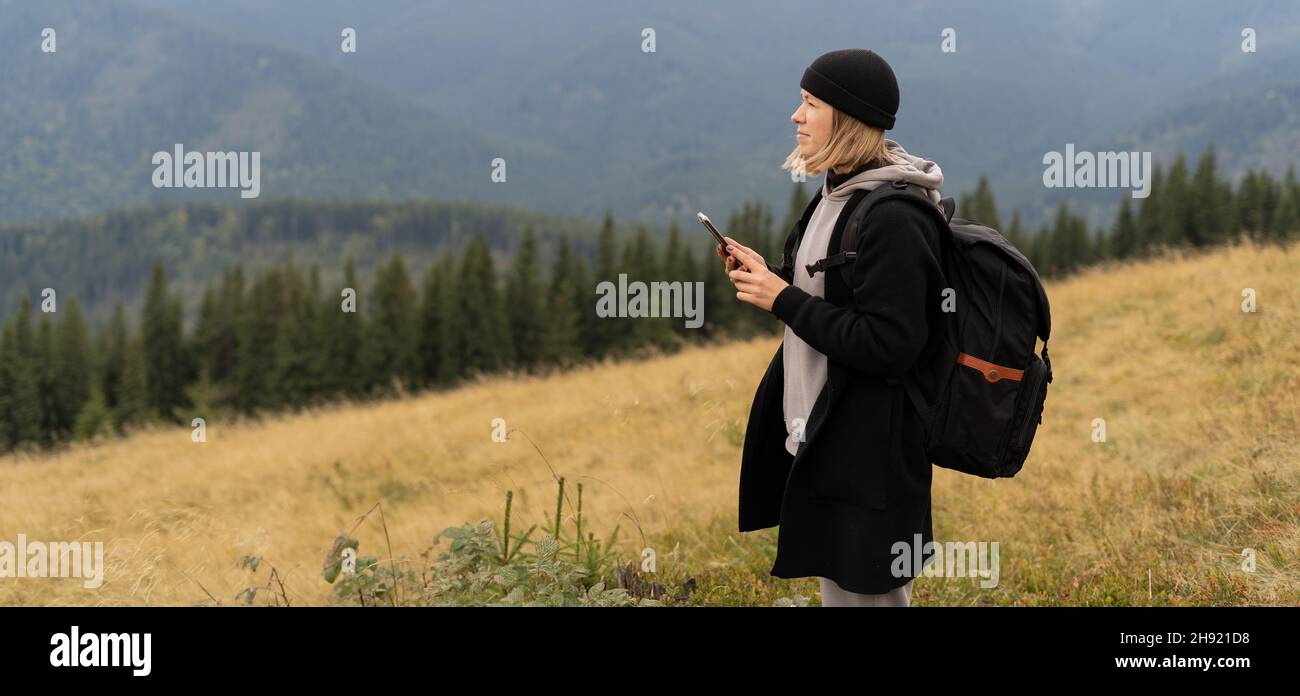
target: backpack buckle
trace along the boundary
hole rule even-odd
[[[840,265],[851,262],[856,259],[856,252],[846,252],[838,253],[834,255],[826,257],[814,263],[805,265],[805,267],[810,277],[815,276],[816,272],[821,272]]]

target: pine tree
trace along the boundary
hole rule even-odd
[[[616,355],[625,355],[636,348],[641,343],[638,328],[644,320],[632,318],[632,284],[638,280],[639,270],[635,236],[623,243],[621,259],[617,267],[617,274],[609,280],[617,287],[619,284],[617,275],[624,275],[628,294],[626,310],[628,316],[612,316],[601,319],[603,323],[617,327],[616,334],[611,346],[612,353]]]
[[[1231,190],[1219,178],[1217,172],[1217,161],[1214,145],[1210,144],[1198,162],[1192,181],[1190,198],[1188,202],[1191,214],[1189,231],[1192,245],[1199,247],[1220,243],[1228,238],[1231,225]]]
[[[497,371],[511,364],[513,352],[489,245],[485,236],[479,235],[469,241],[462,256],[457,281],[458,309],[462,329],[459,333],[459,351],[468,374]]]
[[[273,310],[276,314],[272,382],[276,387],[276,406],[298,407],[307,404],[316,391],[318,362],[315,353],[315,314],[314,301],[307,282],[290,259],[285,265],[273,271],[279,276],[279,296]]]
[[[1012,245],[1024,253],[1028,251],[1029,247],[1029,243],[1022,228],[1022,222],[1020,213],[1017,208],[1013,213],[1010,224],[1004,236]]]
[[[597,313],[595,289],[601,282],[609,282],[618,285],[618,250],[612,213],[607,211],[598,239],[593,276],[589,288],[582,288],[584,294],[590,294],[591,303],[584,311],[588,328],[587,333],[589,340],[588,353],[594,357],[599,358],[617,351],[622,342],[623,321],[616,317],[600,317]]]
[[[1300,182],[1297,178],[1294,162],[1288,163],[1288,167],[1283,180],[1283,185],[1289,193],[1293,201],[1300,202]]]
[[[1130,196],[1124,196],[1121,201],[1111,237],[1112,241],[1111,252],[1114,258],[1121,259],[1133,257],[1137,252],[1136,223],[1133,216]]]
[[[1029,259],[1042,276],[1048,276],[1054,273],[1053,266],[1055,262],[1051,254],[1051,234],[1046,226],[1040,226],[1031,238]]]
[[[217,291],[208,286],[204,291],[200,304],[197,321],[193,333],[191,345],[195,353],[194,357],[201,370],[210,374],[212,370],[212,359],[218,320],[216,315],[218,310],[218,302],[215,296]]]
[[[304,323],[301,329],[301,339],[304,343],[302,351],[306,358],[305,362],[307,375],[305,397],[312,402],[327,400],[332,396],[325,391],[323,376],[328,363],[322,334],[323,320],[322,313],[328,311],[322,304],[320,300],[324,295],[319,263],[313,263],[308,274],[306,294],[301,300],[304,306]]]
[[[18,365],[23,370],[18,376],[18,428],[18,441],[38,444],[44,440],[45,409],[42,389],[45,383],[44,370],[44,355],[38,339],[39,334],[32,322],[31,302],[24,296],[18,307],[17,327]]]
[[[117,408],[120,397],[122,375],[125,364],[128,335],[129,331],[123,302],[117,301],[111,319],[106,329],[100,334],[99,341],[101,357],[101,368],[99,384],[99,390],[103,395],[106,408],[111,412]]]
[[[1289,163],[1285,174],[1278,191],[1279,200],[1275,209],[1271,227],[1274,231],[1274,239],[1285,243],[1300,237],[1300,183],[1298,183],[1294,163]]]
[[[365,324],[362,312],[365,296],[357,277],[353,258],[349,257],[345,260],[342,284],[326,294],[318,316],[325,334],[324,346],[325,356],[321,373],[325,392],[356,397],[364,393],[372,384],[366,365],[362,363]]]
[[[528,226],[524,230],[510,271],[506,280],[505,307],[517,363],[526,370],[537,366],[541,356],[541,338],[545,328],[545,306],[546,298],[538,269],[538,255],[532,227]]]
[[[105,404],[103,394],[97,386],[90,390],[90,395],[76,417],[73,428],[73,434],[77,439],[90,440],[106,430],[111,422],[111,413]]]
[[[137,336],[129,339],[125,350],[117,406],[112,410],[114,424],[118,431],[123,432],[128,427],[141,423],[148,418],[148,398],[147,371],[145,352],[141,338]]]
[[[42,311],[37,322],[30,364],[34,366],[39,404],[40,422],[37,440],[42,446],[48,446],[58,438],[60,422],[59,406],[55,380],[55,360],[53,323],[49,313]]]
[[[685,319],[680,326],[681,332],[686,339],[694,341],[702,337],[700,331],[708,322],[710,318],[707,293],[702,293],[702,299],[697,298],[697,285],[705,282],[700,267],[696,252],[689,248],[683,249],[681,264],[681,277],[687,281],[684,291],[691,298],[691,302],[696,322],[703,318],[703,325],[694,328],[686,326]],[[705,247],[709,250],[701,252],[708,262],[708,268],[716,270],[712,263],[718,263],[716,254],[711,247]],[[779,321],[770,322],[768,329],[776,331],[781,329],[784,325]]]
[[[547,364],[570,365],[577,361],[581,354],[582,335],[582,316],[579,305],[579,293],[575,281],[575,265],[568,236],[561,238],[547,294],[547,318],[541,343],[541,357]]]
[[[671,344],[672,325],[675,320],[672,316],[674,310],[669,299],[669,306],[662,306],[663,293],[655,292],[653,282],[666,280],[666,275],[660,267],[653,245],[649,241],[648,231],[644,225],[640,225],[635,239],[630,247],[632,254],[625,266],[629,272],[629,285],[633,280],[643,282],[646,287],[646,317],[630,320],[633,328],[628,334],[633,349],[647,347],[664,348]]]
[[[184,405],[185,363],[179,302],[168,293],[166,275],[160,260],[156,260],[146,295],[142,321],[142,333],[146,362],[146,379],[149,407],[163,419],[176,420],[178,409]]]
[[[1273,217],[1269,226],[1272,232],[1272,240],[1283,242],[1300,236],[1300,203],[1296,199],[1294,189],[1284,186],[1279,191],[1279,201],[1273,212]]]
[[[695,279],[685,273],[683,261],[685,256],[680,237],[680,230],[675,220],[670,224],[668,241],[666,242],[662,267],[664,280],[681,283],[683,294],[692,292],[691,284]],[[678,318],[672,320],[668,330],[672,333],[680,335],[686,331],[684,320]]]
[[[234,379],[238,351],[238,319],[244,311],[244,277],[242,267],[235,266],[224,269],[219,287],[207,289],[204,294],[194,335],[197,364],[217,383],[225,383]]]
[[[458,307],[453,288],[455,269],[450,251],[445,251],[439,260],[429,268],[422,282],[422,297],[420,307],[419,356],[424,384],[442,386],[453,383],[461,374],[456,348],[459,335],[457,331],[459,320],[457,312]]]
[[[53,362],[53,370],[55,415],[52,420],[55,434],[61,438],[72,433],[77,417],[89,398],[93,373],[87,328],[84,321],[79,304],[75,298],[69,298],[62,311],[62,318],[55,330]]]
[[[1239,230],[1255,240],[1262,237],[1265,227],[1265,221],[1262,216],[1262,210],[1265,204],[1266,192],[1266,187],[1261,174],[1257,174],[1253,169],[1247,172],[1239,184],[1239,190],[1235,198],[1236,220]]]
[[[1162,216],[1161,199],[1163,195],[1164,187],[1163,169],[1161,164],[1157,162],[1151,175],[1151,183],[1147,197],[1143,199],[1137,216],[1136,231],[1136,255],[1145,257],[1153,248],[1161,243],[1161,226]]]
[[[15,383],[18,359],[11,322],[6,322],[0,330],[0,452],[6,452],[18,445],[13,431],[14,427],[12,420],[16,403],[15,392]]]
[[[2,340],[4,360],[0,365],[0,393],[4,394],[5,408],[4,417],[5,445],[11,448],[26,443],[40,442],[43,415],[40,390],[39,365],[32,325],[32,306],[28,296],[23,296],[17,313],[6,323]]]
[[[366,336],[364,348],[368,370],[382,388],[387,388],[395,378],[405,385],[418,384],[421,365],[418,358],[419,328],[415,289],[399,254],[394,253],[388,262],[378,268],[367,306]]]
[[[246,301],[249,308],[240,318],[238,324],[238,353],[236,363],[234,406],[247,413],[273,408],[281,403],[280,385],[276,382],[277,334],[277,322],[280,316],[281,290],[281,275],[273,270],[261,274],[252,281]]]
[[[982,174],[978,181],[976,190],[973,196],[973,219],[984,225],[998,230],[1002,229],[993,193],[986,176]]]
[[[1193,197],[1189,189],[1187,168],[1184,155],[1180,152],[1175,158],[1166,177],[1164,190],[1160,193],[1162,218],[1160,225],[1160,239],[1166,244],[1174,247],[1192,242],[1192,234],[1189,229],[1192,213],[1191,201]]]
[[[1272,225],[1276,209],[1280,201],[1280,187],[1279,182],[1275,181],[1267,169],[1261,167],[1260,174],[1260,202],[1258,216],[1262,239],[1267,240],[1273,238],[1274,232]]]
[[[583,256],[577,252],[576,244],[572,256],[571,271],[574,305],[574,310],[579,318],[578,331],[578,355],[584,355],[588,357],[595,357],[591,351],[591,347],[594,343],[592,336],[595,329],[595,310],[596,296],[594,291],[595,285]]]
[[[1051,260],[1049,267],[1052,274],[1067,275],[1090,261],[1092,247],[1087,230],[1086,222],[1082,217],[1071,215],[1066,202],[1062,202],[1058,208],[1051,236],[1048,254]]]

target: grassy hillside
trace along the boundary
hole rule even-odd
[[[584,486],[584,515],[598,538],[619,524],[624,557],[635,558],[643,545],[657,549],[660,580],[673,588],[694,577],[693,604],[770,604],[780,598],[815,598],[816,581],[769,578],[776,529],[742,535],[734,531],[739,450],[749,399],[776,342],[764,340],[698,349],[648,362],[601,365],[551,377],[497,378],[449,393],[361,407],[337,407],[260,423],[209,423],[208,442],[195,445],[186,429],[153,430],[122,440],[42,455],[0,458],[0,539],[104,540],[109,564],[103,588],[85,591],[77,580],[7,579],[0,582],[2,604],[234,604],[241,588],[266,584],[272,566],[294,604],[328,602],[331,588],[320,577],[320,564],[337,532],[353,529],[364,553],[416,558],[442,528],[500,516],[506,490],[514,490],[513,515],[525,525],[541,521],[556,503],[552,470]],[[1031,457],[1016,479],[989,481],[935,469],[934,528],[938,541],[998,540],[1002,567],[998,587],[984,591],[975,579],[920,578],[913,596],[915,604],[1300,604],[1300,356],[1300,310],[1293,280],[1300,275],[1300,249],[1240,245],[1205,254],[1095,269],[1048,287],[1054,311],[1053,363],[1057,374]],[[491,439],[495,417],[516,430],[504,444]],[[1257,291],[1258,312],[1240,312],[1242,288]],[[1255,549],[1255,573],[1240,570],[1242,550]],[[1091,441],[1095,418],[1106,419],[1106,443]],[[245,554],[263,558],[255,573],[238,563]],[[384,513],[357,520],[381,501]]]

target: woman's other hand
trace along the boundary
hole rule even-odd
[[[732,255],[727,252],[723,245],[716,245],[715,250],[720,259],[724,261],[725,270],[728,275],[742,266]],[[765,261],[761,255],[751,249],[740,244],[728,236],[724,235],[724,239],[731,245],[742,250],[765,265]]]
[[[739,264],[732,255],[727,252],[723,245],[720,244],[715,246],[715,250],[718,256],[724,263],[725,271],[728,275],[739,267]],[[727,237],[724,238],[734,245],[734,241]]]

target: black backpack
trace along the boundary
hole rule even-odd
[[[952,304],[956,311],[946,312],[946,338],[934,360],[914,367],[901,381],[925,426],[928,455],[934,465],[988,478],[1012,477],[1022,468],[1042,415],[1048,385],[1053,378],[1046,344],[1050,333],[1050,308],[1039,275],[1026,257],[994,229],[966,219],[952,217],[956,206],[952,198],[944,198],[937,207],[923,189],[902,180],[855,192],[840,213],[836,226],[841,228],[839,251],[806,267],[810,275],[837,267],[849,288],[859,233],[866,215],[881,201],[897,198],[910,201],[932,214],[940,233],[941,268],[953,294],[941,299]],[[785,245],[782,265],[792,270],[796,237],[792,232]],[[795,232],[804,229],[821,196],[819,187]],[[918,377],[938,395],[933,404],[926,401]],[[1036,338],[1043,339],[1041,358],[1035,354]]]

